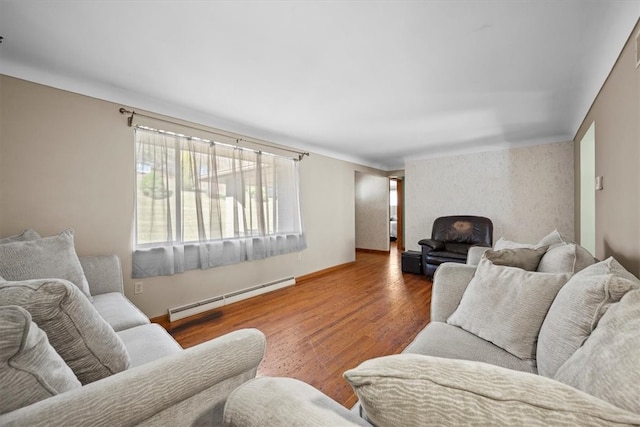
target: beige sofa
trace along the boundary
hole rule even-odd
[[[312,387],[294,379],[262,377],[248,382],[232,393],[227,401],[224,418],[227,426],[294,425],[456,426],[462,425],[640,425],[640,280],[628,272],[613,257],[598,263],[577,245],[552,239],[527,247],[507,245],[476,258],[478,266],[448,263],[441,266],[434,276],[430,323],[401,354],[369,360],[343,374],[361,401],[351,412]],[[529,271],[512,264],[528,267]]]
[[[2,394],[0,425],[114,426],[129,425],[222,425],[222,408],[229,393],[238,386],[254,377],[265,350],[265,336],[255,329],[240,330],[185,350],[159,325],[153,323],[124,296],[121,266],[118,258],[113,255],[74,259],[69,235],[48,237],[30,236],[24,245],[0,241],[0,276],[10,280],[0,280],[0,351]],[[66,265],[59,273],[67,279],[47,278],[25,279],[25,275],[41,276],[44,270],[55,269],[67,262],[80,269],[88,287],[83,289],[68,279],[75,279]],[[32,251],[34,260],[51,249],[58,253],[52,266],[47,266],[47,261],[38,260],[39,266],[24,267],[30,262],[22,256],[24,251]],[[21,260],[17,271],[10,263],[13,257]]]

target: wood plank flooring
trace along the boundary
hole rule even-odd
[[[249,299],[197,316],[172,323],[161,322],[178,342],[186,348],[241,328],[253,327],[261,330],[267,336],[267,348],[265,356],[258,370],[258,376],[281,376],[297,378],[312,385],[345,406],[350,408],[357,400],[351,388],[342,377],[342,373],[368,359],[401,352],[428,322],[430,315],[431,283],[425,276],[402,273],[400,254],[394,244],[390,253],[356,252],[356,262],[321,275],[316,275],[293,286]]]

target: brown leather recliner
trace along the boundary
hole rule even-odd
[[[493,225],[491,220],[485,217],[473,216],[446,216],[437,218],[434,222],[432,229],[432,235],[430,239],[423,239],[418,242],[422,248],[422,264],[425,275],[432,277],[439,265],[446,262],[466,263],[468,250],[472,246],[480,246],[491,247],[493,243]]]

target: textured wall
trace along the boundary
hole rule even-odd
[[[387,251],[390,247],[389,230],[389,180],[387,177],[355,172],[355,224],[356,248]]]
[[[436,217],[448,215],[476,215],[489,217],[494,222],[494,241],[501,237],[521,242],[535,242],[555,228],[571,239],[574,235],[574,192],[573,141],[558,143],[408,162],[405,169],[406,249],[419,249],[418,240],[430,236],[432,224]]]

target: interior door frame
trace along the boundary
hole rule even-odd
[[[399,178],[392,178],[396,180],[397,185],[396,189],[397,193],[397,236],[396,241],[397,247],[399,251],[405,251],[404,242],[404,199],[403,180]]]

